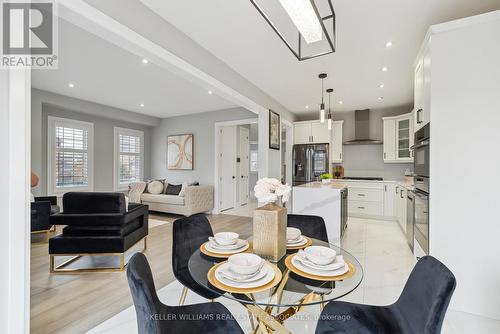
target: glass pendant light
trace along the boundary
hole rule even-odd
[[[320,122],[323,123],[325,122],[325,114],[324,95],[324,80],[327,76],[327,74],[325,73],[321,73],[318,77],[320,78],[322,82],[321,95],[320,114]]]
[[[327,122],[328,130],[331,130],[332,128],[332,122],[331,105],[331,93],[333,92],[333,88],[332,90],[331,88],[326,90],[329,95],[329,109],[327,117]]]

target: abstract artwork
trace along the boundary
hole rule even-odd
[[[274,112],[271,110],[269,110],[269,148],[277,150],[280,150],[280,116],[278,113]]]
[[[186,134],[182,135],[178,135],[168,136],[167,141],[167,168],[171,170],[193,170],[193,134]]]

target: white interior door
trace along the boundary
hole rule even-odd
[[[220,179],[220,210],[226,210],[235,207],[236,189],[236,134],[236,127],[232,126],[230,127],[222,127],[220,134],[221,141],[220,144]]]
[[[239,182],[240,184],[239,189],[240,193],[239,196],[241,205],[247,204],[249,196],[249,145],[250,147],[249,138],[249,129],[244,127],[240,127],[240,141],[239,139],[240,146],[239,150],[240,154],[240,177]]]

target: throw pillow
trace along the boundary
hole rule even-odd
[[[180,192],[179,195],[180,197],[184,197],[188,186],[187,182],[183,182],[185,183],[182,183],[182,187]]]
[[[163,188],[164,186],[162,182],[157,180],[156,180],[149,182],[147,189],[149,193],[154,194],[160,194],[163,192]]]
[[[165,193],[166,194],[168,195],[172,195],[179,196],[181,192],[183,184],[176,185],[168,183]]]

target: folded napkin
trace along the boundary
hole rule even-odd
[[[259,279],[264,275],[261,275],[267,273],[267,269],[264,269],[264,260],[260,268],[254,273],[245,275],[246,274],[238,274],[234,272],[228,268],[219,270],[219,273],[222,277],[235,282],[249,282],[254,280]]]
[[[299,251],[296,256],[299,261],[303,264],[314,269],[329,271],[336,270],[344,267],[345,266],[345,262],[342,255],[337,255],[335,259],[332,263],[325,265],[319,265],[307,259],[305,252],[303,250],[299,250]]]

